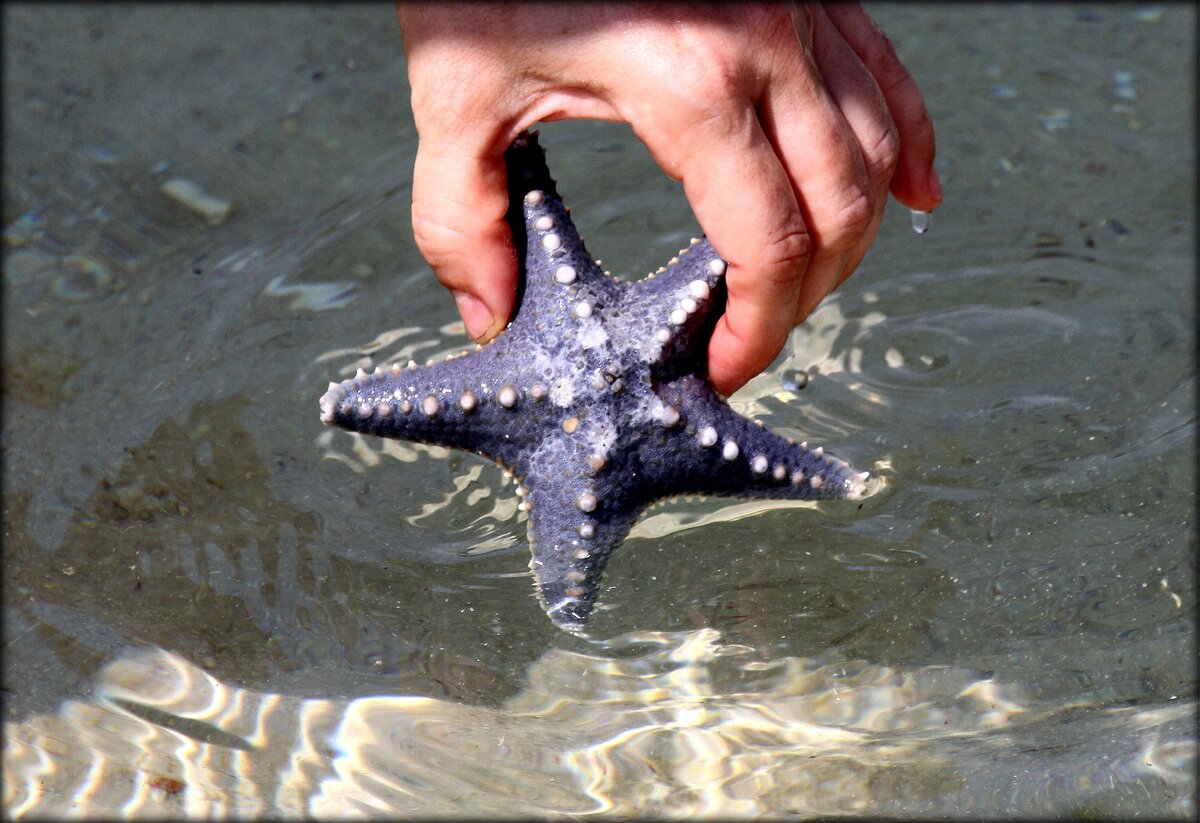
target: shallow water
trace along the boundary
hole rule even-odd
[[[391,7],[5,6],[4,377],[5,810],[26,815],[528,814],[1196,815],[1196,482],[1194,10],[1191,6],[901,6],[872,7],[924,89],[936,122],[946,203],[920,238],[895,206],[860,271],[795,333],[787,354],[732,399],[739,409],[820,444],[886,480],[861,507],[715,500],[676,501],[648,512],[609,566],[590,642],[555,630],[533,600],[518,501],[497,466],[461,453],[358,438],[320,426],[316,400],[328,381],[369,363],[444,357],[466,343],[452,304],[412,246],[408,209],[415,138]],[[571,122],[543,128],[552,167],[592,250],[628,277],[653,269],[698,231],[684,199],[623,126]],[[193,180],[234,208],[220,225],[208,225],[159,190],[173,176]]]

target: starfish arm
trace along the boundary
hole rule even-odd
[[[597,461],[595,445],[587,436],[576,437],[564,433],[547,439],[517,465],[517,473],[523,485],[518,490],[524,497],[529,516],[528,535],[532,556],[530,565],[538,598],[550,619],[561,628],[577,633],[587,621],[597,599],[602,573],[611,553],[626,537],[643,505],[621,493],[624,484],[619,474],[604,472],[604,461]]]
[[[507,355],[508,342],[428,366],[394,364],[390,369],[378,368],[371,374],[360,369],[355,377],[330,385],[320,400],[321,421],[350,431],[474,451],[511,467],[521,449],[537,438],[537,432],[558,413],[548,406],[549,387],[529,377],[522,377],[523,371]]]
[[[805,443],[795,443],[734,412],[706,383],[695,376],[686,376],[656,389],[664,404],[677,411],[678,421],[669,442],[658,452],[642,448],[643,482],[667,495],[695,494],[785,499],[858,499],[862,494],[867,474],[855,472],[847,463]]]
[[[619,323],[624,329],[617,337],[627,349],[635,349],[659,380],[669,380],[684,373],[704,373],[706,343],[716,321],[724,310],[726,295],[724,276],[727,266],[705,238],[682,250],[665,267],[628,287],[621,307]]]
[[[514,235],[514,246],[523,253],[521,285],[524,290],[518,301],[519,309],[512,326],[524,332],[535,332],[539,338],[556,341],[562,337],[562,323],[587,319],[619,300],[621,285],[602,271],[583,243],[549,173],[536,133],[521,133],[506,155],[510,203],[508,219]],[[549,324],[556,319],[557,327],[552,329]]]

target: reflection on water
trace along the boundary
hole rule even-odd
[[[648,510],[608,567],[593,643],[561,634],[534,603],[519,499],[499,467],[469,454],[351,435],[320,426],[315,400],[330,378],[383,362],[440,359],[467,344],[453,305],[412,245],[408,199],[415,139],[393,13],[387,6],[65,6],[5,5],[3,399],[5,812],[30,815],[345,814],[468,816],[582,814],[1132,815],[1196,816],[1196,381],[1194,121],[1178,112],[1193,95],[1194,6],[896,6],[876,10],[932,102],[947,203],[921,238],[903,209],[891,209],[862,268],[794,334],[787,353],[731,400],[738,410],[872,470],[879,482],[860,506],[684,499]],[[637,277],[698,232],[682,194],[623,126],[560,123],[542,131],[578,226],[614,273]],[[233,205],[214,226],[161,193],[176,176]]]
[[[379,695],[349,700],[306,699],[243,689],[220,681],[177,655],[155,649],[129,650],[101,670],[92,697],[6,727],[5,806],[16,815],[207,816],[525,816],[603,812],[616,815],[731,816],[897,811],[960,814],[986,808],[1057,813],[1133,810],[1148,799],[1166,811],[1187,812],[1195,784],[1190,704],[1157,709],[1096,709],[1074,719],[981,672],[937,666],[906,670],[862,662],[827,665],[795,657],[763,661],[748,647],[724,644],[713,629],[678,634],[644,633],[609,641],[598,654],[552,651],[531,665],[526,687],[496,710],[426,697]],[[1105,755],[1087,763],[1063,763],[1067,736],[1104,735],[1111,741]],[[1007,767],[986,770],[958,759],[966,740]],[[1052,768],[1071,777],[1047,793],[1040,771]]]

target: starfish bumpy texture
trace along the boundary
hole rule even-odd
[[[552,621],[568,631],[581,631],[595,604],[604,567],[643,509],[659,499],[688,494],[795,499],[859,498],[867,475],[853,472],[845,462],[772,433],[731,410],[706,379],[706,347],[715,322],[725,308],[725,263],[706,240],[695,241],[656,273],[638,282],[621,282],[602,270],[585,248],[554,186],[535,134],[522,133],[506,154],[510,199],[509,221],[517,250],[524,249],[519,309],[507,330],[474,352],[433,365],[381,368],[332,384],[320,399],[321,421],[353,431],[469,450],[495,460],[516,475],[528,526],[536,593]]]

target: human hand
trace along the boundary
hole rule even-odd
[[[889,190],[911,209],[933,210],[942,199],[935,171],[933,128],[920,91],[887,40],[858,5],[741,4],[438,4],[398,4],[419,141],[413,184],[413,226],[418,247],[455,299],[471,338],[486,341],[503,330],[514,308],[518,271],[510,232],[504,220],[508,205],[504,153],[518,132],[540,120],[596,119],[628,122],[666,174],[681,182],[705,234],[728,264],[728,307],[711,335],[708,375],[718,392],[730,394],[767,366],[782,348],[791,330],[856,269],[878,230]]]

